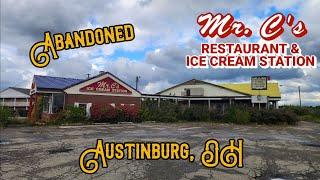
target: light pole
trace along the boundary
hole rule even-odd
[[[298,92],[299,104],[300,108],[302,106],[301,99],[301,89],[300,91],[301,88],[299,84],[298,88]],[[285,86],[288,87],[297,88],[295,86],[281,85],[280,86],[281,87]]]
[[[301,97],[300,90],[300,86],[298,86],[299,96],[299,102],[301,108]]]

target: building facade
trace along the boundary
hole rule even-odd
[[[30,94],[29,96],[30,91],[29,89],[13,87],[8,87],[10,88],[5,89],[0,92],[0,106],[8,107],[8,108],[12,109],[16,116],[20,116],[24,117],[27,115],[28,107],[29,109],[29,104]]]
[[[86,79],[78,79],[43,76],[39,76],[35,75],[33,80],[31,92],[29,118],[33,119],[37,116],[41,119],[51,119],[58,112],[69,106],[74,106],[84,108],[88,117],[91,115],[91,109],[94,107],[110,106],[115,108],[118,107],[129,107],[139,109],[140,107],[140,103],[141,93],[136,90],[109,72],[103,72],[96,76]],[[36,113],[40,111],[40,114]]]
[[[158,100],[158,104],[160,105],[161,100],[172,100],[176,102],[176,103],[185,104],[189,107],[193,104],[199,104],[206,105],[210,108],[223,110],[228,107],[234,105],[238,105],[269,109],[270,108],[278,108],[278,103],[281,99],[280,89],[278,83],[268,83],[267,90],[251,90],[251,83],[223,84],[215,84],[195,79],[192,79],[164,90],[153,95],[143,95],[144,98],[150,98],[154,100]]]
[[[96,109],[106,105],[115,108],[129,108],[140,109],[142,102],[148,99],[157,102],[160,107],[161,101],[168,100],[189,107],[195,104],[205,105],[210,109],[218,109],[223,111],[227,108],[233,105],[238,105],[261,108],[277,108],[278,101],[281,99],[278,83],[268,83],[267,89],[263,90],[251,90],[251,83],[229,84],[215,84],[195,79],[190,80],[164,90],[155,94],[143,94],[109,72],[103,72],[98,75],[87,79],[76,79],[35,75],[30,92],[29,116],[31,120],[37,117],[41,119],[51,119],[58,112],[70,106],[82,107],[86,112],[87,116],[91,116],[92,109]]]

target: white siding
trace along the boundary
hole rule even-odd
[[[203,88],[204,90],[204,96],[225,97],[243,96],[247,96],[246,95],[232,91],[233,90],[230,90],[216,86],[207,84],[198,84],[196,85],[181,85],[177,87],[170,89],[161,93],[160,95],[168,95],[177,96],[181,96],[185,89],[194,88]]]
[[[28,97],[30,96],[25,94],[10,88],[9,88],[7,89],[6,89],[0,92],[0,98],[30,98]]]

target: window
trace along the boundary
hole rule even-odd
[[[52,108],[53,113],[56,113],[62,110],[63,109],[64,99],[64,94],[62,93],[56,93],[54,94],[53,95],[53,108],[52,106],[53,110]]]
[[[27,99],[25,98],[16,98],[16,102],[27,102]]]
[[[186,96],[190,96],[190,89],[186,89]]]
[[[51,101],[51,96],[43,96],[43,112],[51,113],[48,111],[50,111]]]
[[[74,105],[76,107],[78,107],[85,110],[86,114],[86,116],[90,117],[90,111],[92,104],[93,103],[81,103],[75,102]]]
[[[4,98],[4,102],[14,102],[14,98]]]
[[[80,108],[86,111],[87,107],[87,104],[79,103],[79,108]]]

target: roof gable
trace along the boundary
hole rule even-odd
[[[15,90],[24,94],[29,95],[30,93],[30,89],[23,88],[13,87],[9,87]]]
[[[64,91],[68,94],[81,94],[94,95],[127,96],[134,96],[136,97],[141,96],[141,93],[123,81],[118,78],[114,75],[108,72],[105,72],[98,75],[72,85],[64,89]]]
[[[98,81],[85,86],[85,87],[80,88],[80,91],[83,92],[91,92],[103,93],[107,93],[126,94],[132,94],[132,92],[128,89],[122,85],[120,84],[110,77],[107,77]]]
[[[30,95],[23,92],[18,91],[20,90],[23,91],[26,89],[20,88],[8,87],[10,88],[5,89],[0,92],[0,97],[3,98],[28,98],[29,96]],[[21,90],[22,89],[24,90]]]
[[[175,88],[180,86],[187,85],[199,85],[204,84],[220,88],[230,91],[244,95],[250,95],[250,94],[227,88],[226,87],[215,84],[200,80],[194,79],[192,79],[187,81],[176,85],[161,91],[155,94],[161,94],[167,91]]]

